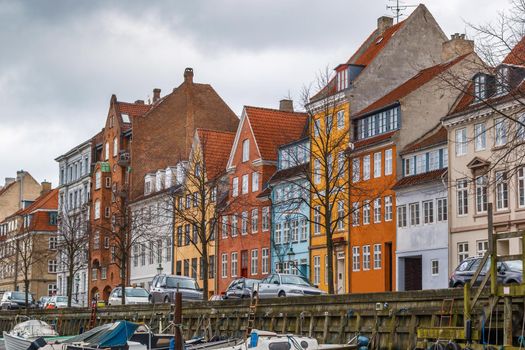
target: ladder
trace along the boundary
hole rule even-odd
[[[245,334],[244,339],[247,339],[255,325],[256,315],[257,308],[259,300],[259,285],[257,282],[257,286],[255,291],[251,293],[250,299],[250,303],[248,316],[247,325],[245,330]]]
[[[97,305],[97,299],[95,296],[91,302],[91,311],[90,318],[89,322],[88,329],[90,329],[94,328],[96,323]]]
[[[439,328],[446,327],[451,327],[452,325],[453,311],[454,303],[454,299],[452,298],[447,298],[443,299],[441,308],[439,324]]]

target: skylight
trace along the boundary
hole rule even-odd
[[[122,119],[124,123],[129,123],[131,122],[130,119],[129,115],[124,113],[120,114],[122,115]]]

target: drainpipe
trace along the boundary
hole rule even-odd
[[[23,197],[24,175],[24,171],[22,170],[20,171],[19,172],[19,209],[22,209],[23,207]]]

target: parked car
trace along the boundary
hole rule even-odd
[[[125,287],[125,305],[136,304],[145,304],[149,303],[149,294],[144,288],[138,287]],[[122,297],[122,287],[115,287],[111,293],[108,300],[108,305],[121,305]]]
[[[478,268],[482,260],[482,257],[472,257],[464,260],[459,264],[452,274],[449,281],[449,287],[453,288],[462,287],[471,280],[474,274]],[[522,284],[522,278],[523,268],[521,260],[512,260],[514,261],[498,262],[497,265],[497,282],[503,284]],[[487,260],[480,273],[477,279],[472,285],[479,285],[487,273],[489,273],[490,265],[490,260]]]
[[[209,301],[219,301],[224,300],[224,299],[223,295],[217,294],[215,294],[210,296]]]
[[[66,296],[51,296],[45,305],[45,309],[52,309],[67,308],[68,306],[68,297]],[[77,303],[74,299],[72,299],[71,306],[72,307],[81,307],[81,305]]]
[[[325,292],[312,285],[306,278],[298,275],[274,273],[269,275],[260,282],[258,288],[258,292],[254,290],[254,294],[258,293],[259,298],[267,298],[278,297],[295,296],[316,295],[327,294]]]
[[[26,304],[25,297],[25,292],[15,291],[5,291],[0,302],[0,308],[4,310],[8,310],[17,309],[28,307],[30,308],[35,307],[33,296],[30,293],[28,296],[28,304]]]
[[[227,299],[246,298],[250,298],[252,294],[253,289],[256,284],[262,281],[255,279],[244,278],[240,278],[232,281],[228,287],[223,298]]]
[[[37,307],[41,309],[44,309],[47,303],[51,297],[47,296],[43,296],[37,301],[36,306]]]
[[[203,295],[202,290],[195,279],[184,276],[178,276],[163,274],[159,274],[153,278],[150,289],[150,302],[155,303],[172,303],[175,299],[175,293],[178,289],[182,294],[182,300],[203,300]]]

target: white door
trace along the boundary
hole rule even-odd
[[[336,279],[337,283],[336,292],[337,294],[341,294],[345,293],[345,257],[343,252],[339,252],[337,255],[337,269],[336,267],[337,277]]]

